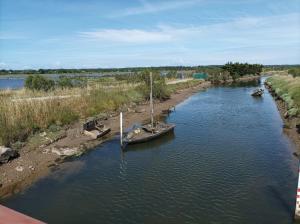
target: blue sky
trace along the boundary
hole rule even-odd
[[[165,1],[159,0],[61,0],[0,0],[0,68],[5,69],[54,68],[94,68],[173,65],[198,65],[221,64],[231,61],[270,64],[300,64],[300,0],[169,0]]]

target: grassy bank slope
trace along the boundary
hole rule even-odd
[[[300,113],[300,77],[294,77],[290,75],[276,75],[267,79],[266,81],[269,86],[271,86],[276,95],[280,98],[286,103],[288,111],[288,115],[291,117],[299,117]]]

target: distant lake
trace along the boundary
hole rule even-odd
[[[26,75],[13,75],[11,76],[7,76],[1,77],[0,75],[0,90],[3,89],[19,89],[24,87],[26,77],[28,76]],[[104,75],[102,74],[83,74],[85,75],[79,74],[66,74],[63,76],[72,77],[79,77],[94,78],[98,78]],[[58,79],[61,74],[46,74],[42,76],[44,76],[51,79]]]
[[[23,87],[25,82],[25,78],[14,78],[9,77],[5,78],[0,78],[0,89],[19,89]]]

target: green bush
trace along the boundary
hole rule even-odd
[[[48,91],[54,89],[55,83],[54,81],[44,77],[40,75],[29,75],[26,79],[25,83],[25,87],[32,90],[41,90]]]
[[[70,88],[74,87],[74,85],[71,78],[64,76],[60,76],[57,82],[57,85],[62,88]]]
[[[289,69],[288,72],[290,74],[294,76],[292,77],[299,77],[300,75],[300,67],[296,67],[296,68]]]
[[[161,75],[157,72],[152,72],[153,88],[153,97],[154,99],[165,100],[170,98],[170,94],[171,94],[166,84],[165,79],[164,77],[160,76]],[[140,91],[146,100],[150,98],[150,71],[148,70],[144,70],[141,75],[141,78],[143,82],[138,88],[138,91]]]

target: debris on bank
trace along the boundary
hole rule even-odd
[[[82,154],[82,150],[77,147],[71,148],[67,147],[63,148],[59,148],[53,147],[51,148],[51,152],[60,156],[80,156]]]
[[[7,147],[1,146],[0,147],[0,165],[8,162],[11,160],[15,159],[15,158],[19,157],[19,153],[15,150]]]
[[[91,117],[93,118],[89,118],[83,125],[83,133],[88,136],[92,138],[92,139],[96,139],[101,137],[107,134],[111,131],[111,129],[110,127],[106,127],[101,121],[101,118],[97,118]]]

